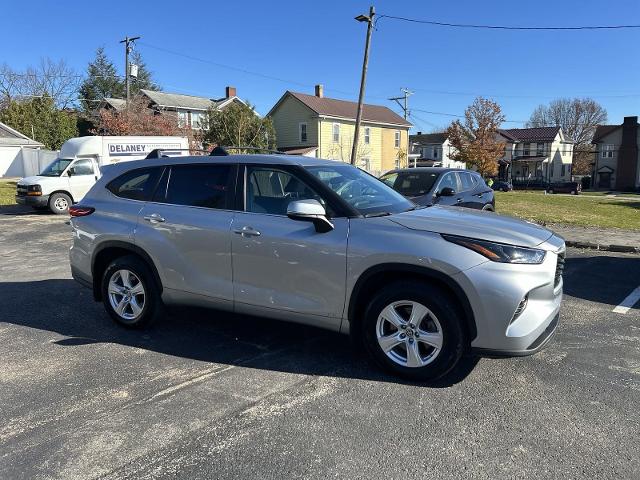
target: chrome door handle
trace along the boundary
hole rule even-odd
[[[234,233],[244,236],[260,236],[261,234],[260,232],[248,226],[244,226],[244,227],[238,229],[234,229]]]
[[[457,204],[458,203],[462,202],[463,199],[461,198],[457,198],[459,199],[456,199]]]
[[[164,218],[160,215],[156,213],[153,213],[153,214],[142,217],[147,221],[148,221],[152,223],[160,223],[165,222],[165,218]]]

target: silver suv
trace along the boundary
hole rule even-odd
[[[362,343],[375,362],[397,374],[418,380],[435,379],[450,371],[466,351],[507,355],[529,355],[541,349],[556,329],[562,295],[562,274],[565,250],[563,239],[538,226],[491,213],[451,207],[419,207],[374,177],[354,167],[339,162],[280,155],[233,155],[165,158],[121,163],[104,168],[102,177],[79,204],[70,208],[74,240],[69,256],[74,279],[93,289],[94,300],[103,302],[108,314],[122,325],[137,328],[148,324],[162,313],[164,305],[197,305],[308,324],[349,334]]]

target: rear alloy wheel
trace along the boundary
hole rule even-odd
[[[104,273],[102,281],[102,297],[105,308],[111,317],[117,322],[125,326],[137,328],[146,326],[153,322],[157,316],[162,313],[162,305],[159,289],[147,265],[135,255],[129,255],[115,260],[109,265]]]
[[[356,335],[362,335],[366,349],[374,360],[384,368],[400,376],[413,380],[434,380],[447,374],[459,361],[464,351],[464,334],[461,315],[456,308],[453,299],[444,291],[427,283],[417,282],[399,282],[389,285],[376,295],[365,312],[362,327],[356,330]]]
[[[67,214],[68,210],[72,203],[71,198],[67,194],[61,193],[55,193],[50,196],[49,200],[48,205],[50,211],[56,214]]]
[[[126,269],[114,271],[111,277],[107,288],[108,292],[110,305],[119,316],[126,321],[135,321],[141,314],[145,306],[146,296],[144,285],[134,272]]]

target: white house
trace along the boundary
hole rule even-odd
[[[425,134],[418,132],[414,135],[410,135],[409,140],[411,147],[411,165],[414,161],[418,166],[454,168],[463,169],[467,166],[465,163],[450,158],[457,150],[452,146],[445,132]]]
[[[566,137],[559,126],[554,127],[522,128],[498,130],[498,140],[505,143],[505,149],[503,157],[499,162],[499,179],[510,180],[516,185],[543,185],[554,182],[570,181],[574,142]]]
[[[245,103],[237,96],[235,87],[227,86],[225,90],[225,97],[218,99],[189,95],[142,89],[140,90],[140,94],[148,103],[150,108],[159,112],[177,112],[179,121],[180,127],[189,126],[196,130],[203,128],[206,120],[206,112],[210,109],[223,109],[234,102]],[[116,110],[121,110],[125,108],[127,102],[123,99],[115,98],[105,98],[101,105],[102,108],[112,108]]]

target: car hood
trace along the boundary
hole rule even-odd
[[[31,176],[20,179],[17,183],[20,185],[31,185],[38,184],[42,186],[48,183],[59,183],[61,177],[57,176],[56,177],[40,176]]]
[[[448,207],[434,206],[393,215],[386,218],[409,229],[461,236],[520,246],[531,247],[537,246],[549,239],[554,233],[538,225],[489,212],[457,207]]]

